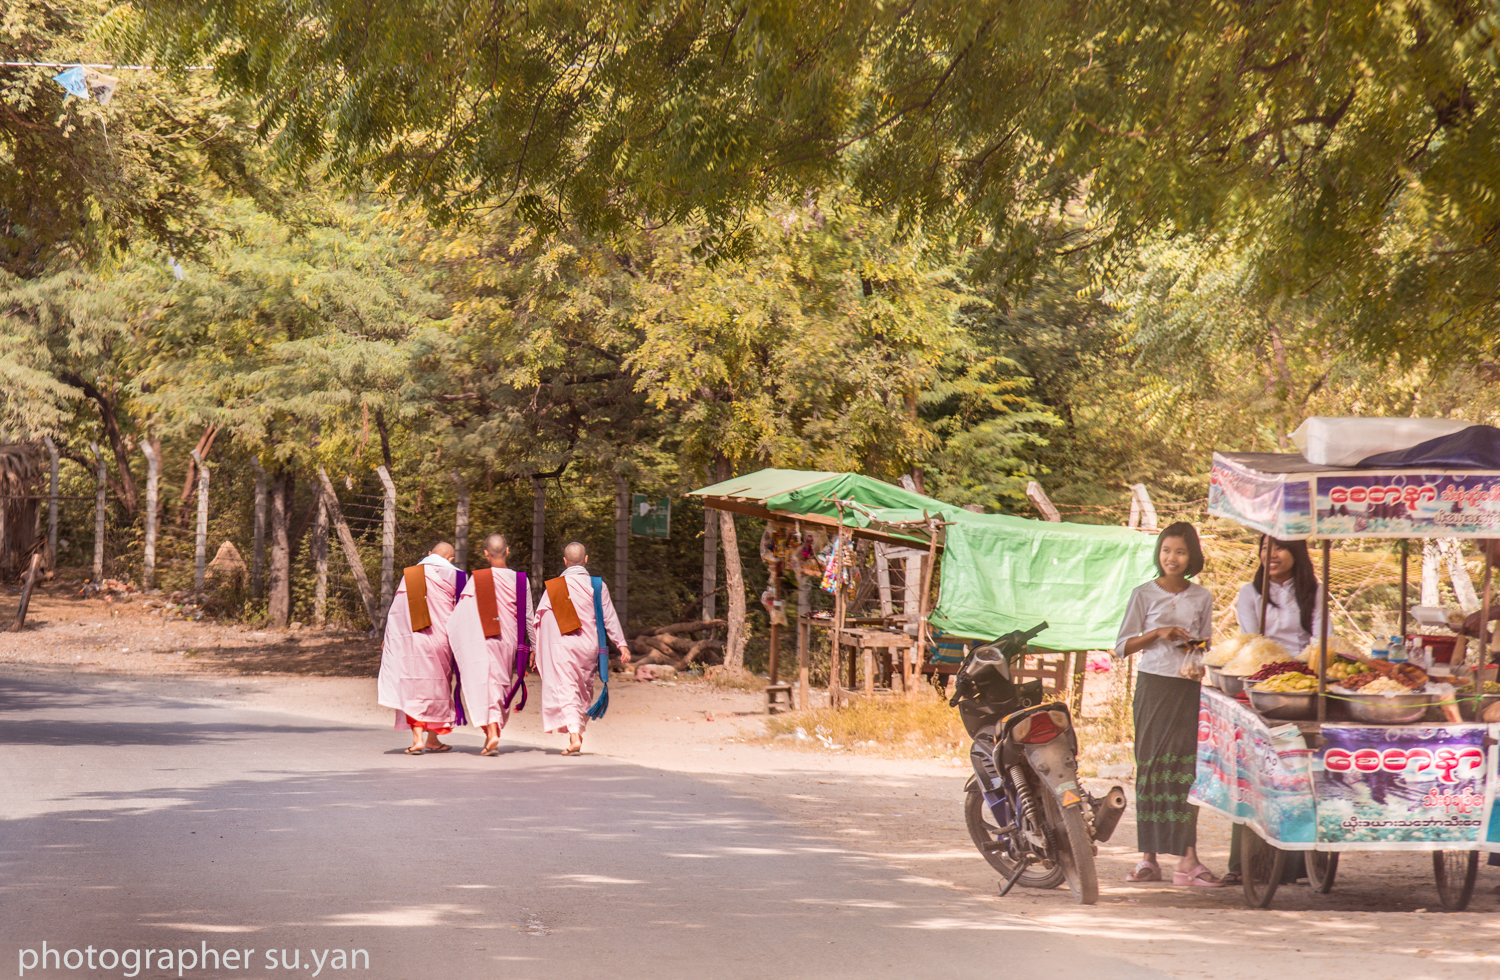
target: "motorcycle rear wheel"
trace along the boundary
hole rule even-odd
[[[1098,880],[1092,841],[1082,814],[1076,807],[1062,807],[1052,793],[1044,789],[1042,793],[1048,817],[1058,837],[1058,862],[1062,868],[1075,902],[1086,905],[1096,904],[1099,896]]]
[[[965,821],[973,842],[990,865],[1007,881],[1015,871],[1016,864],[1005,848],[994,846],[1006,843],[999,834],[999,827],[981,792],[971,791],[966,794],[965,807]],[[1037,865],[1030,866],[1018,880],[1018,884],[1031,888],[1052,889],[1063,883],[1065,876],[1063,868],[1055,862],[1050,869]]]

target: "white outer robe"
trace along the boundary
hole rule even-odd
[[[564,635],[559,632],[549,595],[544,591],[536,612],[539,670],[542,680],[542,724],[545,732],[583,732],[588,721],[586,713],[594,698],[594,689],[599,665],[597,632],[590,575],[584,565],[568,566],[564,572],[572,602],[581,625],[580,630]],[[601,594],[605,628],[608,638],[623,650],[628,648],[607,585],[603,585]]]
[[[427,604],[432,626],[415,633],[411,628],[404,576],[394,597],[388,614],[378,681],[378,703],[420,721],[451,725],[457,720],[452,690],[454,663],[448,636],[448,622],[454,608],[458,569],[450,563],[430,554],[422,560],[427,586]],[[398,727],[404,727],[404,719],[398,717]]]
[[[515,657],[519,639],[517,629],[517,572],[511,569],[497,568],[492,570],[501,634],[485,638],[475,595],[477,579],[471,575],[448,624],[451,646],[459,670],[468,721],[477,727],[496,722],[503,728],[511,711],[504,704],[504,695],[514,681]],[[535,647],[529,597],[522,597],[529,646]]]

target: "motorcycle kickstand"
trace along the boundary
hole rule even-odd
[[[1022,858],[1017,868],[1007,881],[1004,882],[999,891],[999,897],[1005,897],[1012,888],[1029,867],[1032,862],[1031,858],[1028,856]]]

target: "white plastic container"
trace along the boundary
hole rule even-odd
[[[1305,420],[1290,436],[1291,441],[1310,463],[1328,466],[1351,466],[1374,454],[1407,449],[1426,441],[1470,427],[1473,423],[1462,420],[1419,418],[1313,417]]]

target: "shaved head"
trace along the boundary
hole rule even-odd
[[[570,566],[586,564],[588,556],[586,549],[582,543],[575,541],[565,546],[563,553],[565,564]]]
[[[485,539],[484,546],[484,550],[488,553],[498,555],[508,551],[508,542],[504,535],[496,533],[490,535]]]
[[[439,541],[431,550],[430,554],[435,555],[451,562],[456,557],[456,552],[453,546],[447,542]]]

